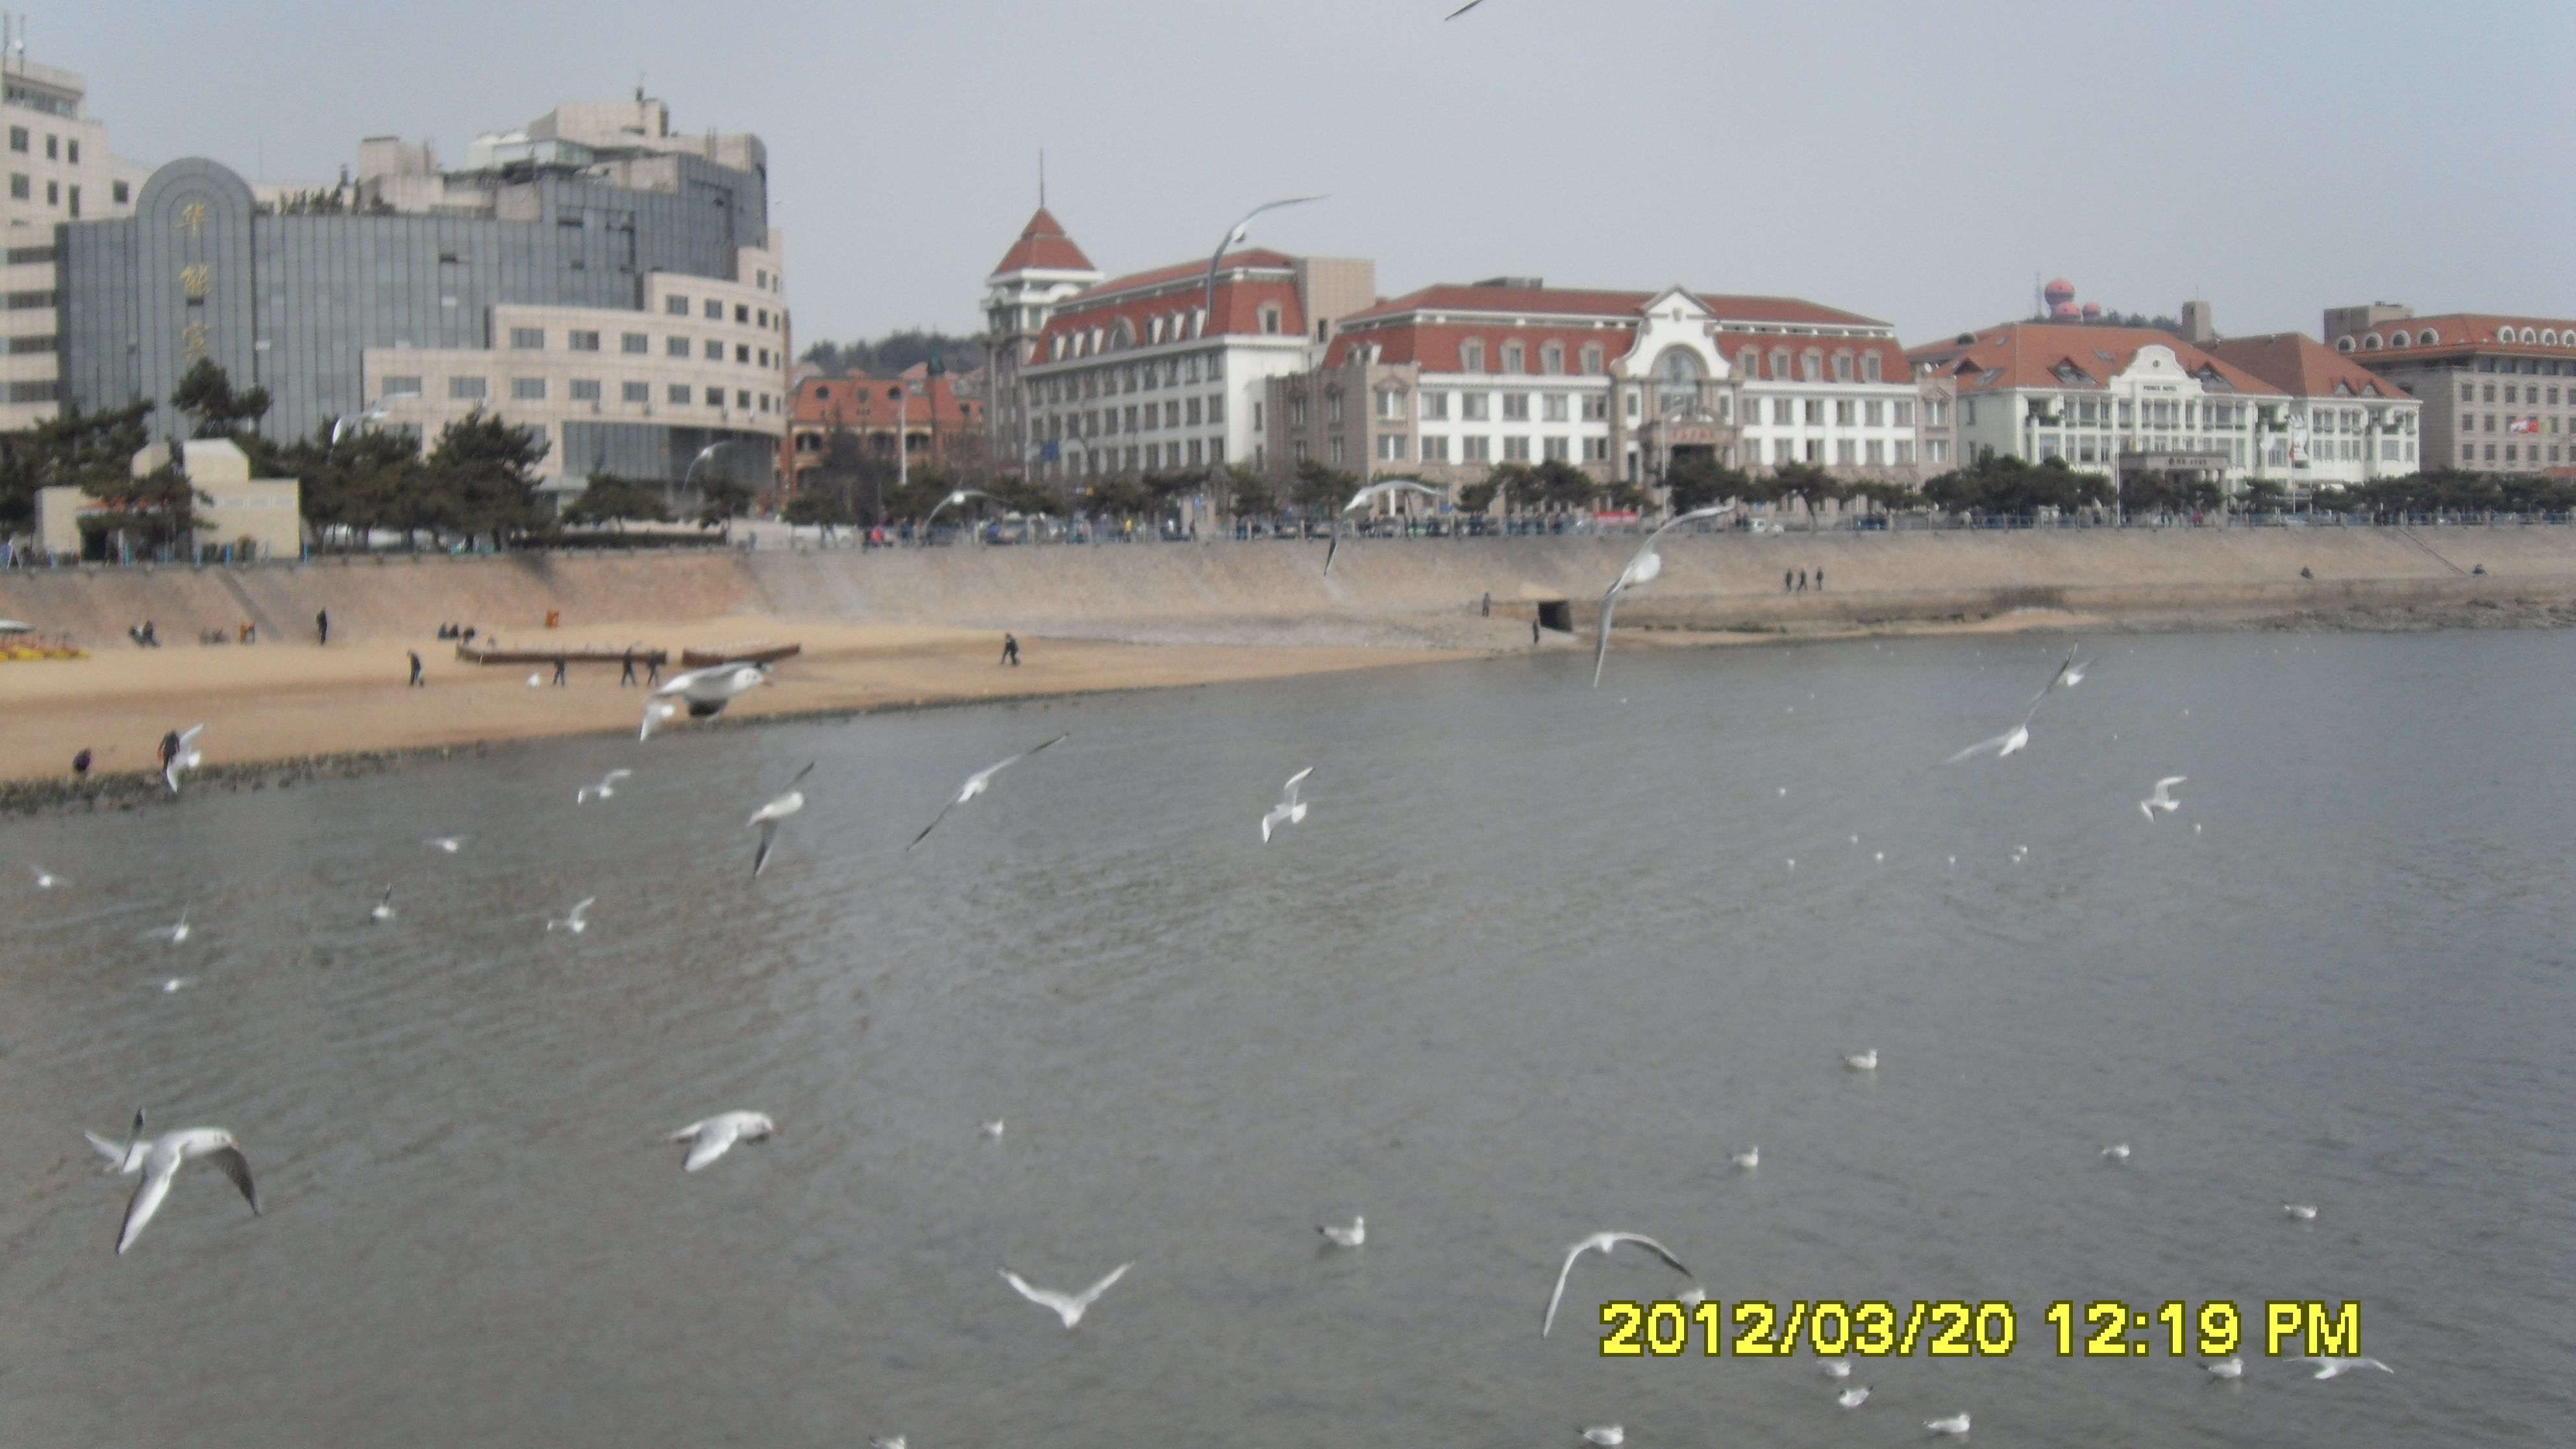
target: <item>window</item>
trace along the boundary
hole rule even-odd
[[[672,358],[687,360],[692,354],[693,349],[689,338],[674,335],[666,338],[666,355]]]
[[[1421,461],[1447,463],[1450,458],[1449,438],[1443,436],[1426,436],[1421,442]]]
[[[1915,445],[1912,439],[1897,439],[1894,444],[1894,462],[1899,465],[1909,465],[1915,462]]]
[[[752,362],[752,348],[747,344],[735,344],[735,362],[747,365]]]
[[[423,380],[420,376],[388,376],[381,381],[380,399],[400,396],[417,397],[423,393]]]
[[[474,401],[479,402],[487,396],[486,379],[478,376],[451,376],[448,380],[447,397],[452,400]]]
[[[1471,435],[1461,439],[1464,462],[1483,462],[1490,461],[1490,438],[1479,435]]]
[[[1801,380],[1810,381],[1819,381],[1822,377],[1822,356],[1820,350],[1810,349],[1800,357],[1800,372]]]
[[[547,397],[546,381],[542,378],[523,378],[512,378],[511,394],[513,401],[542,401]]]
[[[1769,355],[1770,377],[1774,380],[1786,380],[1790,375],[1790,354],[1786,348],[1773,348]]]
[[[31,178],[23,173],[11,173],[9,193],[13,199],[26,200],[31,198]]]
[[[1789,398],[1773,398],[1772,403],[1772,424],[1784,426],[1795,424],[1796,400]]]
[[[67,204],[68,216],[72,219],[79,219],[81,215],[81,189],[76,183],[68,188]]]
[[[130,197],[129,186],[127,182],[120,180],[112,183],[111,188],[112,200],[115,204],[121,205],[128,204]]]
[[[1561,375],[1564,370],[1564,350],[1561,344],[1550,342],[1541,348],[1541,372],[1548,375]]]
[[[1910,427],[1914,425],[1915,403],[1911,400],[1896,400],[1891,405],[1894,425],[1901,427]]]
[[[1811,426],[1822,426],[1824,422],[1824,399],[1805,399],[1804,404],[1804,422]]]
[[[597,331],[588,331],[574,330],[567,333],[569,349],[578,352],[590,352],[595,353],[601,351],[601,334]]]
[[[1530,417],[1530,397],[1527,393],[1509,392],[1502,394],[1502,417],[1509,421],[1528,421]]]
[[[48,180],[46,187],[46,201],[48,205],[59,205],[61,201],[60,186],[58,181]]]
[[[1874,383],[1882,381],[1881,361],[1877,353],[1863,355],[1862,362],[1862,376],[1864,381]]]
[[[1581,415],[1583,420],[1589,422],[1606,422],[1608,413],[1608,400],[1607,393],[1596,393],[1583,394],[1581,401]]]
[[[1561,393],[1548,393],[1542,395],[1542,420],[1550,422],[1563,422],[1569,420],[1570,408],[1568,395]]]
[[[746,325],[751,325],[751,308],[746,304],[738,304],[734,305],[734,319],[737,324]]]
[[[1948,425],[1949,403],[1942,399],[1930,399],[1924,405],[1926,426],[1940,427]],[[1906,422],[1905,411],[1911,408],[1911,403],[1901,402],[1896,405],[1900,408],[1899,421]]]
[[[1820,463],[1824,462],[1823,449],[1823,441],[1819,439],[1805,439],[1803,445],[1803,460],[1810,463]]]
[[[673,294],[665,297],[665,311],[667,315],[686,317],[690,313],[690,299],[683,295]]]
[[[60,139],[57,135],[49,134],[46,139],[46,155],[49,161],[59,159],[59,143]],[[2531,340],[2526,336],[2525,341]]]
[[[1482,392],[1468,392],[1460,394],[1460,418],[1470,421],[1484,421],[1490,417],[1490,395]]]
[[[1403,434],[1380,434],[1377,439],[1376,456],[1379,461],[1403,461],[1407,456],[1406,439]]]
[[[1836,442],[1835,463],[1842,465],[1851,465],[1857,461],[1855,440],[1843,439]]]
[[[1336,434],[1329,441],[1330,461],[1337,467],[1346,461],[1345,438]]]
[[[1481,341],[1471,340],[1460,344],[1460,370],[1469,373],[1484,373],[1484,345]]]
[[[1848,427],[1855,425],[1856,411],[1855,401],[1847,399],[1834,401],[1834,422],[1837,426]]]
[[[1503,344],[1501,351],[1502,365],[1501,370],[1506,373],[1518,374],[1524,371],[1524,351],[1521,343],[1514,341]]]
[[[1282,330],[1282,317],[1280,309],[1275,305],[1264,305],[1259,312],[1260,331],[1265,335],[1278,335]]]
[[[1527,462],[1530,456],[1529,439],[1524,436],[1506,436],[1503,441],[1505,461],[1520,462]]]
[[[1328,422],[1338,426],[1343,420],[1342,393],[1337,389],[1328,389],[1326,393],[1326,410]],[[1194,398],[1189,405],[1190,421],[1197,421],[1198,405]]]
[[[1222,394],[1209,397],[1206,401],[1206,421],[1211,424],[1220,424],[1224,422],[1224,398]]]
[[[30,150],[30,133],[27,127],[13,126],[9,128],[9,150],[23,154]]]
[[[1845,352],[1838,352],[1833,359],[1833,369],[1835,380],[1841,382],[1852,382],[1854,375],[1854,360],[1852,354]]]
[[[627,355],[644,355],[649,353],[649,338],[647,334],[638,332],[629,332],[621,334],[621,352]]]
[[[2489,443],[2484,445],[2484,461],[2492,461],[2496,460],[2496,444]]]
[[[1863,418],[1866,426],[1881,426],[1884,422],[1884,404],[1876,400],[1866,401],[1863,407]],[[2089,401],[2086,405],[2088,409],[2091,405]]]
[[[509,331],[509,344],[513,349],[524,350],[541,350],[544,346],[544,331],[540,328],[513,327]]]
[[[601,383],[594,379],[574,379],[569,384],[569,397],[573,402],[599,402],[602,397]],[[514,381],[514,394],[518,386]],[[542,390],[536,395],[542,397]]]
[[[1609,440],[1605,437],[1590,437],[1583,440],[1583,457],[1586,462],[1607,462],[1609,454]]]
[[[1581,350],[1581,371],[1586,375],[1599,375],[1603,370],[1603,349],[1597,344],[1588,344]]]
[[[1571,440],[1563,437],[1542,438],[1542,457],[1547,460],[1558,461],[1570,461]]]
[[[2461,448],[2461,457],[2464,462],[2475,462],[2476,448],[2475,443],[2462,443]]]
[[[751,411],[752,403],[751,393],[747,390],[737,390],[735,396],[737,409],[747,412]]]
[[[706,320],[722,321],[724,317],[724,304],[720,299],[710,298],[703,303],[703,315]]]
[[[648,382],[630,380],[621,383],[621,402],[629,404],[650,404],[650,386]]]
[[[1447,392],[1427,391],[1421,394],[1421,415],[1424,420],[1446,420],[1449,416]]]
[[[2489,383],[2484,386],[2484,395],[2483,400],[2490,403],[2496,401],[2496,384]]]

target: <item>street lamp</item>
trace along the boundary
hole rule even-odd
[[[695,473],[699,467],[723,449],[744,444],[749,440],[741,438],[728,438],[710,444],[699,450],[685,470],[679,487],[683,492],[692,485]],[[671,496],[666,483],[666,506],[675,501]],[[729,516],[724,525],[725,535],[729,541]]]
[[[953,505],[962,505],[969,497],[989,499],[993,496],[980,490],[958,489],[945,496],[930,512],[922,523],[922,547],[928,547],[930,542],[931,526],[940,510]]]
[[[1226,232],[1211,256],[1204,283],[1201,334],[1217,323],[1214,314],[1214,289],[1221,260],[1225,251],[1248,240],[1250,222],[1270,210],[1327,199],[1327,194],[1274,200],[1253,208]],[[1222,473],[1222,463],[1211,457],[1207,478],[1208,510],[1212,522],[1223,493],[1217,481]]]

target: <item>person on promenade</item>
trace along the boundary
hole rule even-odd
[[[647,669],[645,687],[649,688],[657,686],[661,683],[661,655],[647,655],[646,661]]]
[[[73,757],[72,766],[76,776],[85,779],[89,772],[93,761],[92,751],[85,746]]]
[[[409,670],[408,687],[425,687],[423,661],[416,651],[407,651],[409,662]]]
[[[621,688],[634,685],[636,681],[635,662],[635,649],[630,645],[622,654],[622,671],[619,683]]]
[[[329,618],[326,610],[320,610],[316,616],[317,640],[318,645],[327,646],[329,631]]]
[[[1783,581],[1784,592],[1793,592],[1794,578],[1794,570],[1784,570]]]
[[[1796,592],[1806,592],[1808,584],[1807,572],[1803,569],[1797,571]]]
[[[1000,664],[1012,667],[1018,667],[1020,663],[1020,647],[1014,635],[1006,632]]]
[[[568,655],[559,653],[555,658],[553,676],[551,682],[556,688],[568,687]]]
[[[1825,570],[1820,566],[1814,572],[1815,591],[1822,592],[1825,585]]]
[[[1537,647],[1541,641],[1541,623],[1534,618],[1531,624],[1532,646]]]
[[[1482,617],[1491,617],[1491,595],[1489,591],[1482,596],[1480,613]]]

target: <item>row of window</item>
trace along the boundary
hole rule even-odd
[[[2560,418],[2552,416],[2546,419],[2530,417],[2518,419],[2506,414],[2504,432],[2540,433],[2544,431],[2554,434],[2560,431]],[[2499,432],[2497,414],[2486,414],[2481,417],[2462,415],[2460,432],[2481,431],[2490,433]]]
[[[66,186],[55,179],[44,182],[45,205],[65,207],[68,219],[79,219],[82,214],[82,187],[77,184]],[[13,200],[28,201],[33,200],[33,180],[28,174],[12,172],[9,179],[9,195]],[[121,181],[112,183],[114,199],[119,205],[127,201],[127,184]]]
[[[2509,404],[2519,402],[2536,405],[2545,401],[2547,405],[2556,406],[2561,403],[2561,388],[2554,386],[2543,388],[2537,384],[2521,386],[2506,383],[2502,388],[2502,401]],[[2493,383],[2481,385],[2464,382],[2460,386],[2460,401],[2465,403],[2482,400],[2476,394],[2483,393],[2483,402],[2498,402],[2498,385]],[[2576,388],[2569,388],[2565,399],[2569,404],[2576,405]]]
[[[44,138],[44,153],[47,160],[63,160],[75,165],[79,164],[81,157],[79,138],[66,139],[49,132]],[[32,154],[32,136],[29,128],[22,126],[10,126],[8,138],[10,151],[20,154]]]
[[[1077,414],[1048,415],[1039,423],[1045,438],[1130,434],[1184,426],[1221,425],[1226,421],[1223,394],[1203,398],[1175,399],[1161,402],[1093,410]]]
[[[1223,438],[1151,445],[1162,450],[1160,464],[1146,464],[1147,449],[1133,444],[1123,450],[1123,471],[1133,472],[1142,467],[1176,468],[1186,466],[1222,465],[1226,458]],[[1099,476],[1121,471],[1121,449],[1105,448],[1087,452],[1071,451],[1047,466],[1050,476]]]
[[[1222,381],[1224,376],[1223,352],[1214,352],[1086,371],[1080,374],[1034,379],[1028,384],[1033,405],[1197,384],[1202,381]]]
[[[731,304],[735,324],[774,330],[783,329],[786,318],[783,311],[774,316],[768,308],[755,309],[749,304]],[[668,316],[686,317],[691,315],[692,299],[684,294],[667,294],[664,299],[664,312]],[[702,305],[703,320],[722,322],[726,316],[727,303],[717,298],[705,298]]]
[[[2557,328],[2499,327],[2496,341],[2506,344],[2558,346],[2563,341],[2576,343],[2576,328],[2563,334]],[[2388,349],[2403,349],[2409,346],[2409,332],[2401,328],[2389,333],[2385,345]],[[2439,335],[2434,329],[2426,328],[2413,335],[2415,345],[2430,347],[2439,344]],[[2382,336],[2376,332],[2364,335],[2359,350],[2370,351],[2382,350]],[[2336,340],[2337,350],[2349,353],[2355,349],[2354,339],[2347,335]]]
[[[483,376],[455,375],[446,378],[446,396],[450,401],[481,402],[489,396],[488,380]],[[396,375],[383,378],[380,398],[417,398],[424,395],[424,378],[417,375]],[[768,413],[779,409],[778,401],[771,393],[734,389],[732,407],[739,411]],[[540,402],[548,400],[549,388],[546,378],[510,378],[511,401]],[[595,379],[569,379],[566,398],[575,402],[604,402],[603,382]],[[620,383],[619,400],[624,404],[651,404],[651,383],[628,379]],[[701,394],[701,390],[684,383],[665,384],[665,402],[672,406],[690,406]],[[727,388],[706,386],[702,391],[704,406],[713,408],[727,407]]]
[[[703,359],[714,363],[726,360],[727,343],[717,339],[703,339],[696,343],[687,337],[675,334],[665,337],[665,356],[683,361],[697,355],[692,348],[702,348]],[[774,354],[767,348],[740,343],[731,344],[734,362],[766,368],[786,361],[783,352]],[[522,351],[543,350],[547,344],[547,331],[539,327],[511,327],[507,338],[510,349]],[[603,333],[594,330],[572,329],[565,332],[565,346],[568,351],[596,353],[603,351]],[[620,353],[635,356],[650,355],[650,335],[640,332],[620,333]]]
[[[2509,463],[2525,462],[2538,463],[2543,461],[2543,444],[2520,445],[2507,443],[2502,446],[2502,461]],[[2461,462],[2498,462],[2498,445],[2493,443],[2479,444],[2463,443],[2460,450]],[[2546,461],[2553,464],[2561,461],[2562,445],[2546,445]],[[2567,449],[2570,461],[2576,461],[2576,448]]]

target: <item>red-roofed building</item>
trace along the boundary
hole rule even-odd
[[[1059,302],[1101,282],[1104,278],[1042,203],[987,280],[984,306],[990,341],[987,440],[990,458],[1007,471],[1020,471],[1032,451],[1018,368]]]
[[[2258,425],[2259,443],[2250,475],[2296,488],[2355,484],[2420,472],[2419,452],[2421,404],[2395,384],[2304,333],[2213,340],[2205,349],[2210,355],[2278,387],[2288,398],[2278,427]]]
[[[1918,372],[1948,379],[1955,392],[1954,428],[1963,463],[1985,453],[2016,456],[2034,463],[2056,456],[2077,469],[2128,475],[2150,470],[2234,483],[2252,475],[2259,447],[2271,428],[2287,429],[2289,394],[2282,388],[2161,330],[2026,321],[1997,326],[1909,352]]]
[[[2543,472],[2555,465],[2576,460],[2576,344],[2576,321],[2483,314],[2451,314],[2417,317],[2401,305],[2378,303],[2363,307],[2330,309],[2325,315],[2326,338],[2334,350],[2420,400],[2425,465],[2502,472]]]
[[[986,428],[980,374],[930,376],[926,364],[914,364],[898,377],[800,376],[790,396],[789,463],[792,489],[802,489],[809,475],[832,466],[847,466],[863,459],[895,464],[899,437],[905,466],[970,467],[981,460]],[[849,433],[857,454],[834,459],[835,434]]]
[[[1660,292],[1548,288],[1537,278],[1500,277],[1468,285],[1436,285],[1345,318],[1313,376],[1272,383],[1263,453],[1256,463],[1281,476],[1307,455],[1362,473],[1416,475],[1445,484],[1473,482],[1499,464],[1559,460],[1582,466],[1600,479],[1652,483],[1680,455],[1696,450],[1723,464],[1761,470],[1792,461],[1822,465],[1850,477],[1916,481],[1922,468],[1922,395],[1889,324],[1803,300],[1666,289]]]

